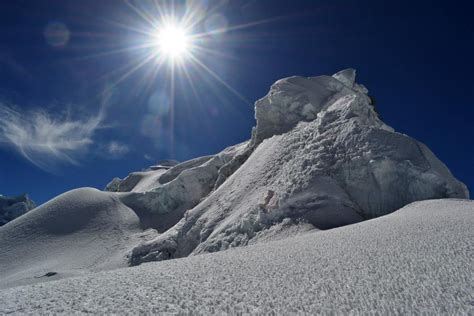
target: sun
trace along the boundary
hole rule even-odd
[[[182,58],[189,53],[190,47],[190,37],[187,33],[186,29],[177,25],[169,24],[171,25],[165,25],[157,30],[155,38],[156,38],[156,45],[159,53],[163,54],[172,59]]]

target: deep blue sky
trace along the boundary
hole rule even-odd
[[[50,128],[54,129],[57,122],[84,122],[98,116],[99,110],[104,106],[97,128],[87,136],[89,144],[69,154],[77,164],[69,163],[60,157],[30,156],[40,167],[25,159],[15,147],[4,143],[0,148],[0,194],[14,195],[26,192],[36,201],[41,203],[67,190],[83,186],[102,188],[114,176],[125,177],[129,172],[142,169],[161,159],[174,158],[182,161],[198,156],[217,152],[228,146],[248,139],[253,125],[253,102],[266,94],[271,84],[281,78],[293,75],[311,76],[334,73],[343,68],[352,67],[358,69],[358,81],[367,86],[376,99],[382,118],[397,130],[424,142],[470,189],[474,188],[473,148],[474,50],[474,25],[471,6],[461,1],[297,1],[253,1],[201,2],[209,8],[202,22],[195,26],[194,31],[201,32],[216,25],[236,26],[261,21],[268,22],[207,37],[199,44],[209,52],[196,54],[197,58],[238,93],[240,98],[202,68],[189,61],[185,63],[194,91],[182,70],[176,72],[174,102],[169,92],[171,83],[168,66],[163,67],[153,76],[157,63],[151,62],[119,81],[127,73],[125,66],[142,61],[148,50],[126,50],[141,44],[148,39],[134,30],[146,29],[148,23],[123,2],[117,1],[1,1],[0,7],[0,104],[31,123],[35,115],[51,118]],[[69,39],[63,44],[63,38],[45,36],[48,28],[59,24],[69,30]],[[150,16],[156,16],[152,3],[142,2],[136,5]],[[174,131],[171,137],[168,106],[172,102],[174,106]],[[175,1],[176,12],[180,12],[185,2]],[[161,7],[169,7],[170,2],[159,2]]]

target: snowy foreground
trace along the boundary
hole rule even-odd
[[[295,237],[207,254],[166,261],[149,263],[136,267],[119,269],[49,282],[0,290],[0,314],[17,313],[63,313],[90,312],[98,314],[107,313],[216,313],[327,313],[332,311],[340,314],[368,312],[412,314],[419,313],[456,315],[474,313],[474,202],[466,200],[430,200],[411,204],[391,214],[367,221],[330,230],[308,232]]]

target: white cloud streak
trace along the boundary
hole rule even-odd
[[[95,132],[100,126],[105,114],[103,105],[98,114],[94,117],[78,119],[71,119],[70,114],[54,115],[43,110],[21,110],[15,107],[11,107],[0,103],[0,145],[13,147],[25,158],[37,166],[45,170],[51,171],[51,169],[57,162],[73,164],[78,164],[77,156],[87,151],[88,147],[93,143],[93,136]]]
[[[116,141],[112,141],[108,144],[107,149],[108,152],[111,156],[111,158],[119,158],[123,156],[129,152],[131,150],[130,149],[127,145],[120,143]]]

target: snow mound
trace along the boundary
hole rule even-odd
[[[24,286],[0,291],[0,314],[69,314],[84,313],[107,314],[232,314],[259,315],[263,314],[290,315],[300,314],[317,315],[321,314],[348,315],[400,314],[415,315],[471,315],[474,311],[474,243],[474,201],[431,200],[415,203],[384,217],[323,232],[308,233],[278,241],[238,248],[216,253],[142,265],[131,269],[121,269],[36,285]]]
[[[39,282],[87,272],[126,266],[125,256],[132,246],[140,242],[142,233],[137,215],[130,209],[122,204],[115,195],[90,188],[83,188],[67,192],[40,206],[0,228],[1,251],[0,262],[0,287]],[[46,273],[54,273],[49,278]]]
[[[349,68],[334,75],[307,78],[291,77],[277,81],[271,88],[269,93],[255,104],[257,123],[249,143],[240,145],[239,149],[226,164],[216,164],[214,168],[201,170],[212,177],[204,182],[207,189],[199,192],[185,207],[180,207],[176,219],[185,214],[174,227],[169,226],[156,240],[137,246],[131,254],[131,264],[181,257],[193,254],[218,251],[254,242],[267,231],[272,231],[271,236],[279,234],[275,227],[285,221],[289,225],[305,223],[315,229],[327,229],[349,224],[390,213],[414,201],[439,198],[469,198],[466,186],[455,179],[445,165],[423,144],[405,135],[398,133],[380,120],[374,109],[365,87],[355,82],[355,71]],[[187,184],[185,192],[200,187],[189,178],[178,187],[169,187],[167,194],[179,192],[181,186]],[[162,211],[176,213],[175,209],[162,204],[158,207]],[[188,208],[198,201],[198,196],[202,198],[198,204],[184,212]],[[123,202],[136,210],[140,206]],[[158,206],[155,201],[147,204]],[[214,181],[214,188],[210,191],[210,186]]]
[[[35,203],[29,198],[27,194],[19,195],[21,196],[12,197],[4,196],[0,194],[0,226],[1,226],[17,218],[26,213],[35,207]]]

